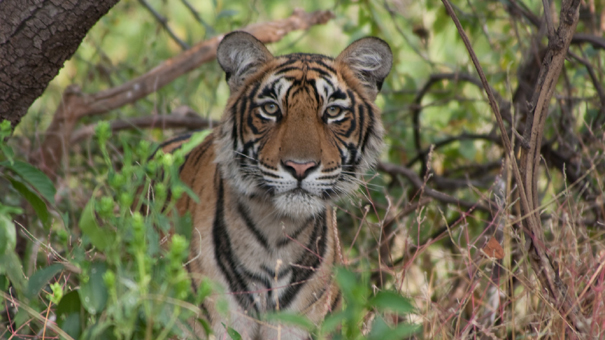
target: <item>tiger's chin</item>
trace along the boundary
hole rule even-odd
[[[284,216],[296,219],[304,219],[319,215],[324,209],[325,211],[326,201],[301,189],[296,189],[274,196],[273,199],[273,203],[277,211],[281,213]]]

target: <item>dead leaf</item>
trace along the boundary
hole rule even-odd
[[[495,237],[492,236],[488,243],[483,247],[483,250],[486,255],[500,260],[504,258],[504,251],[502,247]]]

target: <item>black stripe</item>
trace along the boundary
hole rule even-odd
[[[330,312],[334,312],[334,311],[340,301],[341,301],[342,297],[341,292],[339,289],[336,297],[330,307]]]
[[[287,67],[283,68],[278,71],[273,74],[275,75],[280,75],[287,72],[295,70],[301,70],[301,68],[299,67],[294,66],[290,67]]]
[[[297,239],[300,234],[312,224],[311,222],[313,219],[313,217],[308,220],[291,235],[288,235],[291,237],[287,237],[277,242],[277,247],[280,248],[284,247],[292,241],[292,239]]]
[[[253,306],[256,312],[259,313],[259,309],[254,303],[252,295],[248,293],[249,289],[244,279],[238,269],[241,265],[233,253],[230,240],[224,219],[224,197],[223,180],[219,179],[217,196],[216,209],[212,232],[214,247],[214,251],[215,259],[219,268],[224,276],[235,299],[242,309],[247,310],[249,306]]]
[[[271,99],[277,100],[276,94],[275,91],[275,86],[281,79],[282,78],[278,78],[271,83],[266,85],[258,95],[259,100],[260,99],[266,97],[273,98]]]
[[[181,135],[169,140],[162,143],[161,143],[156,151],[156,153],[158,149],[161,149],[170,144],[181,141],[187,139],[189,139],[192,135],[194,133],[186,133],[188,134]]]
[[[273,178],[279,179],[283,178],[281,176],[275,175],[271,173],[267,172],[263,170],[260,170],[261,174],[265,175],[265,176]]]
[[[239,141],[244,142],[243,128],[244,117],[246,114],[246,110],[248,109],[247,105],[248,101],[246,97],[242,97],[241,101],[239,104],[238,116],[239,120],[238,125],[239,123],[239,132],[238,130],[239,136]]]
[[[330,277],[330,281],[323,286],[322,286],[319,294],[313,294],[314,300],[310,302],[304,307],[299,310],[303,311],[308,309],[309,308],[318,301],[322,299],[327,292],[331,290],[332,281],[332,277]]]
[[[266,251],[271,252],[271,249],[269,248],[267,240],[261,232],[256,227],[254,223],[247,213],[246,208],[242,206],[239,201],[237,204],[237,210],[244,222],[249,231],[253,234],[256,239],[263,247]]]
[[[359,128],[359,135],[358,142],[358,146],[361,146],[362,144],[362,138],[366,135],[363,133],[364,125],[364,118],[365,114],[363,106],[361,104],[359,105],[358,106]]]
[[[197,153],[195,154],[195,158],[193,161],[193,165],[197,167],[201,158],[206,152],[212,144],[211,139],[212,141],[212,138],[208,138],[208,140],[204,140],[204,141],[199,148],[194,149]],[[191,153],[186,156],[188,157]],[[206,145],[204,147],[204,144],[208,144]]]
[[[336,70],[332,67],[323,62],[321,59],[317,59],[319,60],[314,60],[314,62],[327,69],[331,72],[334,73],[336,73]],[[329,59],[331,59],[327,57],[325,57],[323,58]]]
[[[326,176],[318,177],[317,180],[333,179],[335,179],[339,177],[339,175],[335,175],[331,176]]]
[[[236,107],[235,105],[230,108],[229,113],[229,114],[232,118],[232,122],[231,139],[233,142],[233,150],[237,150],[238,138],[238,126],[237,122]]]
[[[297,266],[292,266],[293,273],[288,286],[283,294],[280,298],[280,308],[286,309],[294,300],[301,288],[305,285],[307,280],[314,274],[317,268],[321,265],[321,261],[319,257],[323,258],[325,253],[327,228],[326,214],[325,209],[318,217],[315,222],[315,226],[312,234],[306,247],[309,251],[305,249],[301,257],[296,262]]]
[[[277,279],[279,280],[286,276],[291,271],[292,267],[288,266],[280,271],[279,272],[277,275]],[[275,278],[275,271],[263,264],[260,268],[266,272],[271,278]]]
[[[348,130],[343,133],[337,133],[347,138],[351,137],[351,136],[355,131],[357,127],[357,123],[355,118],[354,117],[349,120],[350,122],[350,126]],[[336,122],[334,123],[336,124],[343,123],[347,120],[342,120],[344,121]]]
[[[365,148],[370,135],[374,134],[374,123],[373,114],[369,105],[367,104],[366,103],[366,108],[368,112],[369,118],[370,116],[370,121],[367,128],[364,136],[362,141],[360,145],[360,149],[362,153],[365,152]]]
[[[314,96],[316,101],[316,105],[318,105],[319,106],[321,102],[320,95],[318,90],[316,87],[316,81],[313,79],[312,79],[307,82],[312,86]]]
[[[299,61],[299,59],[293,58],[288,58],[288,59],[280,64],[277,69],[278,70],[285,67],[293,64]],[[286,55],[285,57],[287,57]],[[290,57],[292,57],[291,55]]]
[[[321,69],[317,67],[310,67],[308,70],[314,71],[318,73],[322,76],[326,77],[330,76],[330,74],[324,70]]]
[[[339,89],[337,89],[330,95],[329,99],[333,99],[331,98],[338,99],[346,99],[347,97],[345,93]],[[349,89],[348,93],[351,98],[352,106],[354,106],[355,101],[350,90]]]
[[[206,322],[212,323],[212,319],[210,314],[203,302],[199,306],[203,313],[206,318]],[[196,296],[197,294],[197,288],[195,284],[195,280],[191,280],[192,288],[193,291]],[[190,263],[186,263],[186,269],[190,275],[188,275],[192,277],[192,272],[190,268]]]

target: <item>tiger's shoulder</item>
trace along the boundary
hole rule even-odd
[[[180,180],[191,189],[198,196],[205,191],[213,192],[215,190],[204,190],[207,188],[214,188],[217,171],[217,166],[214,161],[216,157],[215,146],[215,138],[216,132],[213,131],[205,137],[203,141],[184,155],[185,160],[179,170]],[[187,143],[192,139],[193,133],[187,133],[168,140],[161,144],[158,149],[164,152],[173,154],[177,152]],[[192,198],[186,195],[182,197],[177,206],[180,214],[184,214],[192,208]],[[210,200],[216,199],[213,196]]]

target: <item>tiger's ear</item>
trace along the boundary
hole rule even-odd
[[[241,31],[236,31],[226,35],[220,43],[217,50],[217,59],[220,65],[225,72],[227,81],[232,93],[238,90],[245,81],[247,77],[256,72],[265,63],[273,59],[272,55],[263,44],[251,34]]]
[[[354,73],[364,86],[371,100],[375,99],[382,86],[384,80],[390,71],[392,64],[393,57],[389,45],[384,41],[378,38],[372,37],[367,37],[357,40],[350,45],[335,59],[336,63],[341,63],[347,65]]]

